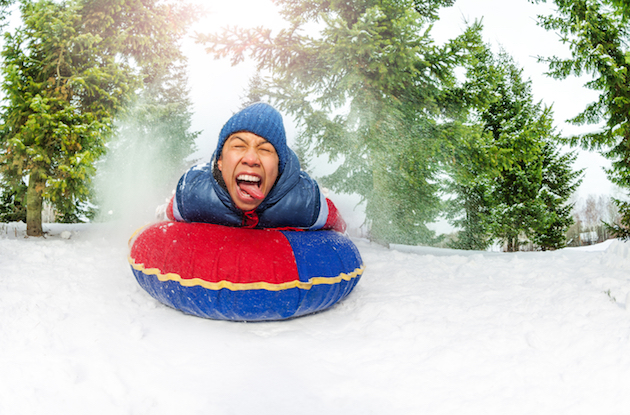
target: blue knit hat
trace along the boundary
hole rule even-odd
[[[245,108],[232,116],[225,124],[220,132],[217,146],[213,157],[216,161],[220,157],[223,147],[228,137],[236,132],[245,131],[253,133],[264,138],[272,144],[276,151],[279,158],[279,173],[280,175],[283,171],[287,161],[287,154],[286,135],[281,114],[271,106],[265,103],[255,103]]]

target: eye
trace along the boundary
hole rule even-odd
[[[259,146],[259,151],[266,153],[270,153],[271,154],[275,153],[275,149],[271,144],[267,143],[263,144],[264,145]]]

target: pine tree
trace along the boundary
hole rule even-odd
[[[263,85],[263,81],[260,73],[258,71],[249,81],[246,95],[242,99],[241,106],[241,110],[255,103],[261,102],[264,96]]]
[[[4,182],[12,189],[18,189],[23,182],[28,182],[26,197],[27,217],[27,233],[32,236],[42,235],[41,216],[43,197],[49,198],[53,203],[65,204],[85,200],[87,189],[84,183],[93,172],[93,163],[102,153],[104,135],[111,129],[111,114],[128,100],[136,80],[123,65],[116,65],[113,58],[98,60],[99,39],[91,34],[78,32],[80,17],[77,4],[61,4],[50,1],[42,1],[35,3],[24,3],[21,8],[24,26],[14,34],[5,36],[6,44],[2,53],[4,80],[2,86],[6,96],[2,117],[4,121],[1,137],[0,164]]]
[[[493,238],[491,231],[492,201],[491,197],[494,186],[494,179],[499,173],[495,160],[491,157],[497,146],[493,146],[489,135],[483,131],[479,124],[460,126],[465,130],[456,135],[459,139],[457,143],[451,150],[452,159],[448,169],[449,179],[446,185],[447,192],[452,195],[446,205],[446,217],[453,226],[460,229],[457,234],[457,239],[449,243],[450,248],[472,250],[485,250],[491,245]]]
[[[6,19],[7,17],[10,13],[10,8],[15,2],[15,0],[0,0],[0,28],[3,28],[6,24]]]
[[[466,82],[461,91],[470,104],[473,123],[468,136],[464,134],[455,151],[456,160],[453,164],[451,189],[456,196],[450,214],[454,224],[463,228],[462,236],[454,247],[483,250],[495,238],[505,242],[509,251],[518,250],[520,235],[526,236],[543,249],[554,249],[564,245],[564,234],[572,222],[568,199],[579,183],[577,179],[581,172],[573,172],[570,167],[575,158],[573,153],[563,155],[556,149],[559,138],[554,132],[551,109],[534,104],[531,89],[531,81],[522,79],[522,71],[504,51],[495,57],[488,47],[478,49],[471,59]],[[482,129],[477,133],[476,126]]]
[[[0,222],[26,222],[26,196],[27,186],[23,185],[16,189],[10,189],[3,192],[0,196]]]
[[[195,162],[191,157],[196,148],[195,142],[200,132],[190,132],[192,120],[191,105],[188,95],[187,78],[184,65],[176,65],[159,76],[154,75],[145,84],[134,103],[118,118],[116,132],[108,143],[108,152],[97,164],[98,170],[95,181],[98,190],[92,199],[98,207],[100,219],[121,219],[124,214],[124,206],[138,206],[133,213],[140,212],[139,206],[146,206],[146,212],[153,212],[154,206],[162,204],[183,172]]]
[[[556,31],[561,37],[562,42],[569,45],[571,52],[571,58],[539,58],[548,63],[551,76],[557,79],[565,79],[570,76],[592,75],[592,79],[585,84],[586,87],[600,92],[598,100],[588,105],[583,112],[569,121],[577,125],[603,123],[603,127],[594,132],[571,137],[566,141],[572,145],[579,145],[586,149],[599,151],[611,161],[612,167],[607,173],[610,180],[630,193],[630,84],[629,80],[630,66],[628,43],[630,39],[630,4],[624,0],[552,0],[556,7],[555,15],[540,17],[539,24],[546,29]],[[627,238],[630,233],[630,210],[627,201],[615,200],[622,215],[621,225],[611,225],[610,229],[620,237]]]
[[[542,160],[543,170],[541,186],[537,196],[541,200],[544,213],[539,221],[535,223],[530,236],[531,240],[543,250],[558,249],[566,246],[566,233],[574,222],[572,215],[573,204],[568,202],[580,183],[581,170],[573,170],[573,165],[577,156],[575,152],[563,153],[551,142],[546,142],[542,149]]]
[[[142,69],[157,64],[173,51],[173,43],[168,40],[181,35],[190,18],[187,13],[166,4],[148,3],[152,8],[137,0],[70,0],[63,2],[41,0],[36,2],[24,1],[21,7],[23,26],[14,33],[7,35],[3,53],[3,90],[5,94],[2,116],[4,124],[0,133],[0,168],[4,188],[14,191],[26,183],[27,233],[34,236],[42,235],[41,220],[42,201],[47,198],[63,215],[72,215],[90,197],[90,179],[94,173],[94,162],[105,153],[105,142],[112,132],[115,118],[133,98],[135,92],[143,83]],[[158,27],[146,24],[146,18],[157,18],[164,24]]]

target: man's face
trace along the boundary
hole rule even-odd
[[[237,132],[228,137],[223,147],[220,158],[217,162],[218,167],[221,172],[228,191],[233,201],[238,208],[245,211],[249,211],[257,208],[271,190],[278,176],[279,157],[273,145],[263,138],[250,132]]]

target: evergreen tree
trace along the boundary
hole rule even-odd
[[[446,167],[448,178],[445,189],[453,196],[446,205],[446,217],[450,223],[459,229],[456,240],[450,242],[449,246],[457,249],[486,250],[494,240],[491,230],[492,202],[492,193],[495,186],[495,179],[499,174],[499,165],[506,162],[504,158],[505,150],[499,150],[492,136],[487,130],[480,116],[496,98],[494,91],[497,87],[498,80],[502,77],[497,67],[492,64],[494,58],[492,52],[482,41],[479,31],[470,46],[470,52],[466,58],[467,79],[464,85],[455,87],[451,95],[461,97],[461,104],[467,111],[461,111],[452,124],[451,143],[447,150],[451,157]]]
[[[185,67],[181,65],[174,65],[169,71],[159,76],[153,76],[145,84],[133,105],[118,118],[116,132],[108,144],[108,152],[97,164],[98,170],[95,181],[98,190],[93,198],[99,209],[99,219],[120,219],[125,206],[147,206],[147,211],[152,211],[154,206],[162,204],[165,198],[173,190],[173,185],[181,175],[195,160],[190,159],[196,148],[195,141],[200,132],[190,132],[192,119]]]
[[[471,62],[463,91],[471,105],[473,121],[481,126],[482,132],[477,134],[473,128],[469,137],[462,140],[457,150],[457,160],[453,167],[453,191],[457,197],[452,205],[451,218],[459,211],[462,218],[452,222],[464,228],[463,235],[456,246],[461,248],[484,249],[494,237],[505,242],[509,251],[518,250],[520,235],[526,236],[544,249],[554,249],[564,245],[564,233],[572,222],[568,199],[579,183],[577,179],[581,172],[573,172],[570,167],[575,158],[574,154],[561,155],[556,147],[559,137],[554,133],[551,110],[533,102],[531,82],[522,80],[522,72],[507,54],[501,52],[496,58],[487,47],[478,50]]]
[[[171,192],[173,184],[185,169],[195,162],[190,157],[196,148],[195,141],[200,132],[190,132],[192,117],[185,58],[180,48],[180,43],[189,26],[201,13],[198,7],[181,1],[135,0],[85,0],[89,9],[89,13],[99,17],[92,24],[92,30],[100,30],[110,41],[112,50],[121,50],[128,58],[140,64],[138,70],[143,81],[132,103],[117,117],[115,131],[108,145],[108,152],[98,163],[99,172],[96,179],[99,189],[92,198],[98,205],[102,218],[113,218],[104,214],[113,210],[114,217],[119,219],[123,209],[122,199],[133,205],[147,206],[147,210],[152,210],[151,205],[163,203],[163,198]],[[99,19],[106,16],[111,13],[111,19]],[[119,183],[115,187],[109,183]]]
[[[543,168],[541,186],[538,193],[538,197],[541,201],[544,213],[534,226],[530,235],[531,240],[543,250],[558,249],[566,246],[566,233],[574,222],[572,215],[573,204],[568,202],[580,183],[579,177],[583,170],[573,170],[573,165],[577,156],[575,152],[561,153],[554,143],[546,142],[543,147],[541,156]]]
[[[452,225],[459,229],[456,240],[449,243],[450,248],[472,250],[485,250],[491,245],[493,238],[491,231],[492,201],[491,197],[495,178],[500,173],[496,167],[496,161],[490,156],[497,147],[492,145],[490,136],[482,130],[480,124],[474,124],[467,126],[461,126],[465,130],[456,135],[459,139],[457,143],[452,150],[452,160],[448,170],[449,178],[445,189],[453,196],[446,204],[446,217]]]
[[[261,76],[258,71],[250,80],[248,84],[246,96],[242,98],[241,109],[243,109],[255,103],[262,101],[264,96],[263,85],[263,81]]]
[[[16,189],[10,189],[3,192],[0,196],[0,222],[20,222],[18,221],[26,222],[26,199],[25,201],[27,186],[23,185]]]
[[[0,133],[0,167],[4,188],[14,192],[26,183],[27,233],[36,236],[42,234],[41,221],[42,201],[47,198],[65,216],[71,216],[88,200],[90,179],[94,172],[94,162],[105,152],[105,142],[113,128],[115,118],[131,100],[148,72],[142,69],[158,65],[168,60],[174,46],[169,40],[181,35],[193,12],[150,1],[128,0],[71,0],[60,2],[43,0],[32,2],[24,0],[21,7],[23,26],[14,33],[6,36],[6,43],[2,53],[5,100],[2,115],[4,124]]]
[[[309,148],[309,143],[305,140],[303,136],[298,136],[293,149],[298,157],[299,161],[300,161],[301,169],[312,175],[313,173],[311,165],[312,165],[312,157],[310,156],[311,152]]]
[[[88,192],[84,184],[93,171],[93,163],[102,154],[104,136],[111,128],[111,115],[128,100],[136,80],[126,73],[133,73],[122,65],[114,63],[114,57],[100,60],[97,52],[100,41],[97,36],[77,31],[80,26],[79,5],[41,1],[36,3],[24,3],[21,8],[24,26],[11,35],[5,36],[6,44],[2,53],[4,80],[2,86],[6,96],[2,116],[4,123],[0,138],[0,167],[6,188],[17,189],[26,181],[27,233],[32,236],[42,235],[41,220],[42,203],[44,197],[59,205],[72,204],[85,200]]]
[[[10,12],[10,8],[15,2],[15,0],[0,0],[0,28],[4,27],[6,24],[6,20],[7,14],[8,16]]]
[[[603,123],[603,127],[597,131],[569,138],[568,142],[573,145],[580,145],[587,150],[598,150],[612,162],[612,168],[607,171],[609,180],[630,192],[630,84],[629,80],[630,66],[629,51],[628,47],[630,23],[630,5],[627,1],[615,0],[552,0],[556,7],[556,14],[552,16],[540,17],[539,23],[547,30],[553,30],[559,33],[563,42],[569,45],[571,52],[571,58],[541,58],[540,60],[548,62],[551,76],[557,79],[565,79],[570,76],[589,74],[593,77],[585,86],[590,89],[601,92],[597,101],[589,104],[583,112],[569,121],[577,125]],[[621,225],[611,225],[611,229],[620,237],[627,238],[630,234],[630,205],[621,200],[616,200],[622,216]]]

